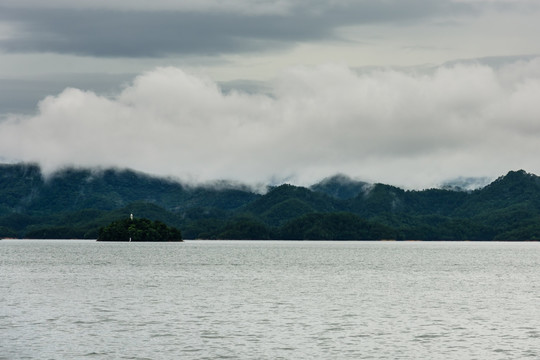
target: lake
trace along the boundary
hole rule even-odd
[[[92,241],[28,240],[1,240],[0,248],[0,359],[400,359],[540,359],[540,243],[416,242],[302,242],[280,241],[187,241],[183,243],[106,243]]]

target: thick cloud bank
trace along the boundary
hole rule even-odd
[[[300,184],[309,184],[326,176],[341,172],[366,180],[419,188],[428,187],[457,176],[499,176],[511,169],[523,168],[540,174],[538,157],[540,138],[540,58],[525,62],[517,62],[496,69],[480,65],[455,65],[418,73],[384,70],[358,74],[345,66],[333,65],[291,68],[272,84],[273,96],[235,92],[224,93],[212,80],[174,68],[159,68],[139,76],[117,96],[109,98],[87,91],[69,88],[40,102],[37,114],[31,117],[13,116],[0,122],[0,158],[12,161],[36,161],[49,172],[66,165],[127,167],[155,174],[176,176],[189,181],[228,179],[251,183],[287,181]]]

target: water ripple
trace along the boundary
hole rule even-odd
[[[84,358],[125,359],[181,358],[186,359],[481,359],[539,358],[540,314],[537,305],[540,286],[540,244],[419,243],[237,242],[191,242],[173,247],[160,244],[101,244],[90,242],[8,242],[0,243],[0,262],[4,276],[0,277],[0,298],[0,359]]]

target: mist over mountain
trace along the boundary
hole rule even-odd
[[[173,179],[156,177],[126,169],[83,169],[67,168],[45,178],[38,165],[28,164],[0,165],[0,237],[49,238],[96,238],[100,227],[133,214],[180,228],[184,238],[233,239],[324,239],[328,240],[409,239],[436,240],[540,240],[540,177],[523,171],[512,171],[483,187],[478,187],[485,179],[461,178],[438,189],[406,190],[391,185],[366,183],[341,174],[330,177],[308,187],[285,184],[266,188],[262,191],[241,184],[222,181],[195,186],[183,184]]]
[[[368,192],[372,188],[372,184],[358,180],[354,180],[343,174],[339,174],[334,176],[326,178],[310,187],[311,190],[324,193],[333,197],[344,200],[353,198],[362,193]]]
[[[486,177],[460,177],[443,182],[440,186],[440,188],[449,190],[466,191],[470,191],[482,188],[488,185],[493,179]]]

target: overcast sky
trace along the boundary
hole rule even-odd
[[[382,182],[409,188],[426,188],[460,176],[497,177],[517,168],[540,174],[540,46],[540,2],[533,0],[179,0],[47,0],[0,0],[0,162],[38,161],[48,173],[64,166],[118,166],[195,182],[226,179],[252,183],[291,183],[306,185],[340,172],[370,182]]]

